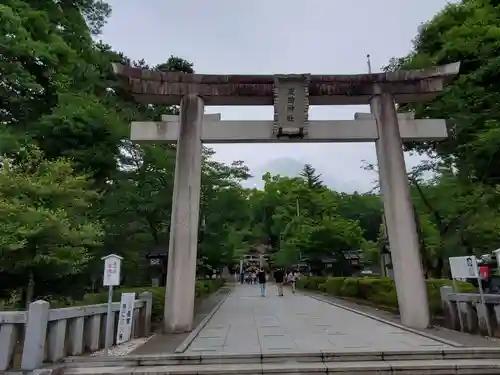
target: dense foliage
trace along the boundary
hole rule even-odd
[[[175,145],[139,145],[127,140],[130,120],[159,120],[161,115],[179,113],[176,107],[137,104],[118,84],[111,70],[112,61],[147,68],[146,61],[133,61],[111,47],[94,41],[111,10],[103,0],[68,0],[63,2],[28,0],[4,0],[0,6],[0,150],[3,157],[0,173],[0,298],[25,302],[37,297],[64,296],[79,299],[86,292],[100,292],[103,254],[116,253],[124,256],[123,285],[133,287],[150,285],[153,271],[145,256],[151,249],[168,248],[175,156]],[[421,28],[410,55],[392,60],[387,69],[418,68],[464,60],[461,76],[434,101],[416,106],[401,106],[416,111],[417,115],[449,119],[450,139],[439,143],[407,144],[407,149],[430,154],[430,161],[418,167],[410,176],[421,237],[421,250],[426,274],[430,277],[446,276],[447,256],[488,252],[500,246],[500,224],[498,191],[500,136],[497,114],[500,90],[498,85],[500,5],[494,0],[464,0],[448,7]],[[376,265],[384,238],[381,234],[382,203],[378,194],[340,193],[327,188],[311,165],[306,165],[298,177],[264,175],[265,187],[261,190],[242,188],[240,183],[249,177],[249,169],[239,160],[229,165],[214,161],[212,149],[204,148],[198,260],[198,270],[201,275],[237,265],[240,258],[257,246],[268,245],[274,264],[288,266],[306,258],[311,265],[320,265],[324,258],[338,259],[335,274],[345,274],[342,251],[363,249],[366,260]],[[194,72],[192,63],[173,56],[163,63],[149,68],[165,71]]]
[[[500,131],[499,114],[500,86],[498,78],[500,70],[500,3],[495,0],[464,0],[448,5],[430,21],[421,26],[413,44],[413,50],[407,56],[392,59],[386,69],[416,69],[462,61],[459,76],[433,101],[412,105],[401,106],[401,110],[414,110],[419,117],[444,118],[448,120],[449,138],[442,142],[431,142],[407,145],[408,149],[429,154],[431,158],[430,162],[417,168],[413,176],[415,202],[422,223],[424,260],[428,271],[439,277],[446,265],[446,257],[455,254],[469,254],[489,252],[500,247],[499,183]],[[425,181],[421,175],[426,171],[432,171],[436,177]]]

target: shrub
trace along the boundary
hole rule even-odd
[[[117,288],[113,293],[113,302],[119,302],[121,298],[121,293],[127,293],[136,292],[136,297],[137,299],[142,292],[152,292],[152,321],[161,321],[163,314],[165,299],[165,287],[143,287],[129,288],[123,287],[125,288]],[[203,298],[217,291],[224,283],[224,279],[212,279],[210,280],[197,280],[195,287],[195,298]],[[106,303],[108,299],[108,292],[103,292],[101,293],[94,293],[85,295],[82,301],[76,303],[75,305],[82,305]]]
[[[301,277],[297,282],[297,287],[302,289],[313,290],[318,290],[320,284],[321,284],[325,282],[327,278],[325,277],[312,276],[308,277]]]
[[[439,279],[426,279],[427,284],[428,296],[430,303],[431,312],[434,314],[442,314],[441,298],[440,289],[443,286],[452,286],[453,284],[451,280]],[[455,283],[458,292],[469,293],[478,292],[477,288],[471,284],[467,282],[460,281],[456,281]]]
[[[363,277],[365,278],[335,277],[306,277],[301,278],[297,283],[298,288],[321,291],[335,296],[353,298],[368,301],[376,305],[392,309],[398,309],[396,288],[394,280],[387,278]],[[426,282],[427,286],[430,310],[433,315],[437,315],[442,313],[442,309],[440,295],[440,288],[443,286],[451,286],[453,281],[442,279],[428,279]],[[472,292],[477,291],[475,287],[469,283],[457,281],[456,285],[459,292]]]

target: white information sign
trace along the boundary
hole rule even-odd
[[[475,256],[464,256],[462,257],[450,257],[449,260],[451,273],[453,279],[475,278],[479,278],[478,266],[477,265],[477,260]]]
[[[133,315],[135,299],[135,293],[122,293],[121,298],[119,316],[118,326],[117,331],[116,343],[119,344],[129,341],[131,339]]]
[[[500,269],[500,249],[498,249],[492,252],[495,254],[495,255],[497,263],[497,268]]]
[[[103,286],[116,286],[120,285],[120,281],[121,261],[124,258],[114,254],[112,254],[102,258],[105,262],[104,263]]]

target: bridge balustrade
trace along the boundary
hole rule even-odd
[[[104,348],[108,304],[101,304],[51,309],[48,301],[38,300],[31,303],[27,311],[0,311],[0,372],[16,368],[27,372],[41,367],[44,362],[55,363],[68,356],[77,356],[85,353],[94,352]],[[150,334],[151,327],[152,293],[144,292],[135,300],[132,324],[132,338],[144,337]],[[116,343],[116,336],[120,303],[116,302],[112,304],[112,343]]]

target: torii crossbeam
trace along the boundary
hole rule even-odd
[[[236,143],[321,143],[344,142],[375,142],[379,139],[376,121],[372,115],[357,113],[354,120],[332,120],[308,121],[308,135],[307,139],[283,137],[285,138],[278,138],[273,135],[274,121],[257,121],[251,120],[235,121],[221,120],[221,114],[204,114],[201,132],[201,142],[213,144]],[[180,131],[180,117],[175,115],[164,115],[161,122],[132,122],[130,139],[135,142],[146,143],[177,143]],[[445,120],[433,119],[414,120],[414,113],[398,114],[399,132],[403,141],[436,141],[448,138]]]

